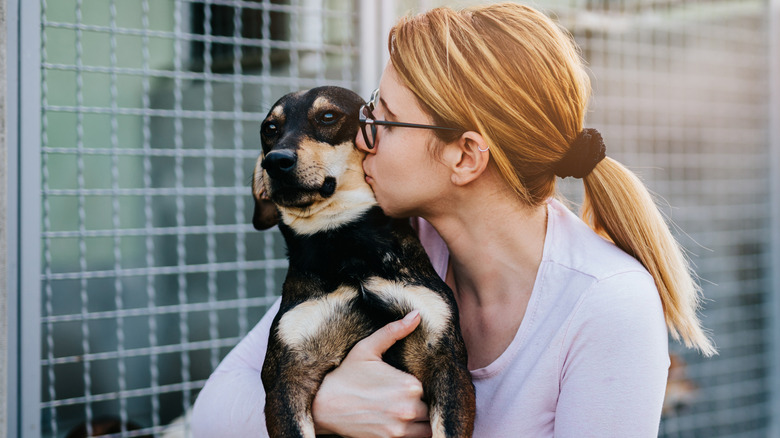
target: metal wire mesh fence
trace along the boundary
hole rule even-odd
[[[769,296],[768,236],[770,229],[769,162],[767,106],[767,33],[764,2],[626,2],[591,2],[589,8],[563,11],[560,19],[573,31],[590,66],[595,85],[594,100],[587,122],[605,132],[611,155],[637,171],[657,195],[665,213],[678,228],[677,236],[687,249],[702,283],[705,301],[704,323],[713,333],[720,355],[707,360],[672,343],[672,352],[679,358],[670,380],[684,379],[685,394],[678,406],[669,406],[661,425],[661,437],[765,437],[771,413],[768,388],[770,338],[767,329],[771,315],[767,313]]]
[[[81,425],[88,434],[113,421],[128,435],[160,434],[164,425],[188,409],[202,384],[221,359],[263,313],[278,288],[286,266],[280,240],[274,233],[257,233],[248,225],[252,206],[248,185],[258,152],[258,125],[273,101],[284,93],[326,82],[354,88],[355,1],[171,1],[149,0],[131,2],[75,0],[42,3],[42,65],[43,271],[42,427],[45,435],[60,436]]]
[[[262,315],[280,286],[286,266],[281,239],[274,232],[256,233],[250,226],[249,178],[258,152],[258,124],[274,100],[286,92],[326,83],[361,89],[357,35],[364,3],[352,0],[57,0],[41,0],[41,47],[41,73],[40,138],[42,190],[40,362],[23,365],[41,368],[40,426],[44,436],[61,437],[80,427],[87,435],[112,422],[121,436],[161,435],[169,422],[186,411],[216,364]],[[700,276],[707,301],[703,317],[721,352],[717,358],[704,359],[672,344],[685,394],[664,413],[661,437],[764,437],[772,415],[768,387],[770,347],[769,315],[769,176],[771,171],[766,116],[768,81],[766,3],[761,1],[664,1],[660,0],[558,1],[537,3],[571,31],[588,62],[595,89],[587,124],[603,131],[611,155],[638,172],[660,198]],[[417,1],[395,2],[395,12],[453,2]],[[565,182],[564,191],[576,201],[579,188]],[[374,50],[386,50],[383,36]]]

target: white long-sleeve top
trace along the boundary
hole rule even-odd
[[[577,437],[620,438],[657,436],[669,364],[667,333],[661,303],[653,279],[639,262],[599,236],[558,201],[552,200],[548,202],[548,221],[543,257],[523,320],[512,342],[494,362],[472,372],[477,398],[475,437]],[[192,426],[195,437],[229,437],[266,436],[263,413],[264,393],[260,376],[271,322],[279,306],[278,301],[257,325],[219,365],[198,397],[194,409]],[[449,256],[446,245],[428,222],[418,221],[420,237],[438,273],[445,277]]]

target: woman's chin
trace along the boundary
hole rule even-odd
[[[377,201],[380,207],[385,215],[390,217],[399,219],[402,218],[407,218],[411,216],[404,211],[394,208],[386,202],[382,202],[378,196]]]

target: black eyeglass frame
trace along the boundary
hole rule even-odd
[[[386,121],[378,121],[373,118],[373,110],[375,107],[375,102],[378,95],[379,89],[375,89],[372,93],[369,101],[365,104],[361,106],[359,113],[359,122],[367,149],[373,149],[374,145],[370,140],[370,138],[376,139],[377,130],[375,126],[391,126],[415,128],[444,130],[455,131],[462,131],[457,128],[420,124]],[[370,125],[372,136],[369,138],[366,128],[367,125]]]

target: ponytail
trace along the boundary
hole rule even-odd
[[[606,157],[584,179],[585,197],[582,209],[582,218],[598,233],[612,241],[620,248],[640,261],[653,277],[662,301],[667,326],[673,338],[684,342],[687,347],[696,348],[707,357],[716,354],[716,349],[702,329],[697,313],[700,305],[701,289],[694,279],[689,263],[680,246],[673,236],[647,189],[635,174],[616,161]]]

